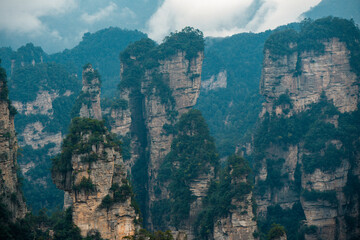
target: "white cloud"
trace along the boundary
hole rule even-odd
[[[40,18],[46,16],[61,14],[77,6],[74,0],[33,0],[29,1],[17,0],[5,1],[1,0],[0,3],[0,30],[3,30],[7,32],[28,33],[34,35],[39,34],[45,31],[48,31],[47,26],[42,22]]]
[[[319,3],[322,0],[180,0],[165,0],[164,2],[148,22],[148,35],[155,40],[160,41],[170,32],[181,29],[186,26],[191,26],[202,30],[206,36],[225,36],[240,32],[247,31],[259,32],[298,20],[300,14]]]
[[[121,9],[119,16],[122,18],[136,18],[136,13],[132,11],[132,10],[127,7],[125,7]]]
[[[90,24],[94,23],[107,17],[117,9],[118,7],[115,3],[111,2],[110,3],[107,7],[106,7],[91,15],[87,13],[82,14],[81,17],[82,20]]]

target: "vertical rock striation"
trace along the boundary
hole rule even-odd
[[[66,199],[71,201],[73,217],[73,221],[80,229],[83,236],[91,235],[99,231],[102,238],[109,239],[121,239],[126,236],[134,235],[138,225],[139,215],[133,204],[133,195],[131,187],[127,179],[127,174],[120,151],[120,144],[108,131],[101,120],[100,95],[100,89],[99,76],[89,78],[89,75],[93,76],[95,72],[88,64],[84,69],[84,84],[83,91],[78,99],[77,107],[81,104],[79,117],[73,119],[71,125],[69,133],[64,140],[61,154],[54,158],[52,172],[53,179],[58,188],[65,190],[68,197]],[[90,96],[86,99],[90,104],[85,104],[81,96]]]
[[[27,211],[17,174],[18,169],[17,160],[17,152],[18,148],[16,135],[14,125],[14,116],[16,112],[15,108],[11,104],[8,98],[8,92],[6,74],[4,69],[0,67],[0,184],[0,202],[5,205],[11,214],[10,218],[14,221],[20,218],[24,218]]]
[[[229,172],[228,176],[231,180],[230,185],[233,190],[229,190],[233,192],[230,203],[232,207],[229,208],[229,212],[225,215],[222,216],[214,222],[214,229],[213,238],[220,240],[233,240],[237,239],[242,240],[248,239],[250,240],[255,239],[254,234],[257,230],[257,224],[255,218],[255,213],[252,186],[249,180],[250,168],[245,159],[238,157],[232,156],[228,158]],[[224,193],[229,195],[229,192]]]
[[[265,43],[263,68],[260,91],[267,101],[263,104],[262,127],[255,139],[255,145],[256,181],[257,191],[255,196],[258,207],[258,216],[261,220],[274,218],[275,210],[295,216],[299,220],[293,223],[303,225],[302,234],[308,239],[351,239],[359,236],[359,192],[355,189],[359,187],[359,176],[358,166],[360,158],[358,149],[359,135],[358,123],[359,89],[358,60],[360,33],[351,21],[328,18],[308,23],[299,34],[289,31],[277,33]],[[311,30],[315,32],[321,29],[327,32],[328,36],[309,41]],[[284,41],[276,47],[275,39]],[[309,42],[314,45],[307,46]]]
[[[102,116],[100,102],[100,93],[101,91],[100,87],[101,85],[100,76],[98,72],[92,68],[91,63],[84,66],[82,74],[82,82],[83,84],[82,91],[78,100],[81,104],[79,112],[80,117],[91,118],[101,120]]]
[[[111,109],[110,116],[111,130],[122,137],[123,142],[128,142],[127,148],[130,155],[125,163],[131,170],[133,181],[140,203],[146,226],[150,229],[159,229],[153,222],[150,210],[154,201],[159,200],[159,195],[154,193],[159,188],[158,179],[159,169],[165,157],[170,151],[174,136],[173,127],[181,115],[189,111],[195,104],[200,92],[201,73],[203,57],[203,39],[199,32],[186,30],[172,35],[162,44],[158,46],[149,39],[144,39],[128,47],[121,55],[121,69],[120,98],[128,104],[126,108]],[[167,189],[163,188],[161,196],[167,196]]]
[[[357,109],[358,95],[359,90],[358,83],[358,76],[351,70],[350,61],[350,57],[351,53],[344,42],[342,42],[337,38],[332,38],[327,40],[323,40],[324,50],[323,54],[317,54],[313,51],[309,51],[295,52],[289,55],[281,56],[273,56],[267,48],[265,51],[262,76],[260,86],[260,92],[266,99],[264,106],[264,112],[272,113],[274,108],[277,113],[282,112],[281,106],[274,106],[275,100],[284,94],[288,95],[292,101],[294,112],[299,112],[308,108],[310,104],[318,102],[322,94],[325,94],[328,100],[332,101],[341,113],[353,111]],[[296,75],[296,71],[301,71],[301,74]]]

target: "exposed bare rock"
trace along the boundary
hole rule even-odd
[[[83,236],[94,231],[98,231],[104,239],[122,239],[123,237],[133,235],[138,226],[135,223],[139,217],[134,208],[131,201],[132,197],[131,189],[126,179],[127,175],[118,146],[116,147],[107,132],[99,136],[90,131],[75,133],[81,135],[78,144],[89,145],[86,152],[76,150],[72,152],[70,165],[67,171],[62,170],[63,160],[58,160],[52,171],[55,184],[60,188],[66,191],[66,199],[68,206],[71,202],[73,214],[73,221],[80,229]],[[91,144],[88,142],[96,136],[99,137],[99,142]],[[88,119],[78,120],[82,123],[93,120]]]
[[[219,88],[226,88],[227,86],[227,71],[225,70],[223,71],[218,73],[216,76],[214,75],[211,76],[210,79],[205,80],[201,82],[201,88],[206,91],[215,90]]]
[[[193,106],[195,105],[200,92],[201,78],[202,65],[204,56],[202,52],[199,52],[190,62],[186,57],[186,53],[180,50],[176,55],[170,58],[160,62],[159,71],[163,74],[169,78],[169,86],[173,92],[172,95],[176,102],[176,109],[180,115],[184,113]]]
[[[82,93],[77,100],[81,104],[80,113],[80,118],[73,118],[71,126],[70,133],[64,141],[62,152],[55,160],[52,171],[53,180],[57,187],[65,190],[64,202],[64,206],[72,206],[73,221],[80,229],[83,236],[87,235],[94,232],[99,232],[102,238],[107,239],[121,239],[126,236],[134,235],[138,228],[139,214],[135,210],[133,203],[133,194],[127,179],[127,172],[120,151],[119,143],[115,141],[100,120],[101,118],[100,95],[100,80],[97,72],[92,69],[91,65],[87,65],[83,73],[83,85]],[[69,138],[77,139],[77,142],[72,142],[70,147],[67,142]],[[86,96],[82,100],[81,96]]]
[[[84,68],[82,75],[82,80],[83,84],[82,91],[80,98],[81,104],[80,113],[80,117],[92,118],[100,120],[102,119],[102,115],[100,103],[100,77],[97,71],[92,68],[91,64],[87,64]]]
[[[126,179],[125,169],[122,169],[121,155],[112,149],[104,149],[103,153],[97,152],[98,155],[106,153],[105,161],[100,159],[94,163],[90,167],[85,164],[81,163],[81,156],[76,156],[72,162],[74,170],[78,173],[74,175],[74,185],[79,184],[83,178],[91,179],[94,185],[95,191],[90,193],[80,190],[79,192],[75,191],[69,192],[72,199],[73,215],[73,221],[81,230],[82,235],[86,236],[91,230],[95,230],[99,231],[102,237],[108,239],[121,239],[126,236],[134,235],[136,228],[134,221],[138,217],[134,209],[131,204],[131,196],[127,196],[125,201],[113,204],[109,209],[100,207],[102,200],[110,193],[110,189],[113,184],[117,183],[121,186]]]
[[[16,135],[14,125],[14,113],[10,112],[11,107],[7,96],[6,75],[1,67],[0,69],[1,73],[0,80],[0,94],[2,98],[0,101],[0,184],[0,201],[7,206],[7,208],[11,214],[10,218],[14,221],[20,218],[24,218],[27,211],[17,175],[18,166],[17,165],[17,152],[18,148]]]
[[[40,91],[37,93],[36,100],[34,101],[24,103],[16,101],[12,103],[20,114],[28,115],[33,114],[33,115],[38,114],[50,116],[54,115],[53,114],[53,108],[52,104],[54,100],[58,97],[58,93],[54,92],[44,91]],[[72,94],[71,91],[68,91],[66,96],[70,96]]]
[[[148,186],[147,190],[149,199],[148,206],[148,213],[153,201],[157,200],[154,189],[158,182],[158,171],[163,160],[170,150],[173,137],[173,133],[167,133],[165,129],[166,125],[171,126],[177,121],[181,114],[185,113],[194,106],[199,95],[200,91],[201,73],[203,57],[203,53],[199,52],[196,56],[189,61],[186,57],[186,51],[177,51],[175,54],[163,60],[159,60],[159,65],[151,69],[146,69],[144,78],[141,82],[140,91],[138,92],[130,87],[124,88],[120,91],[120,98],[129,102],[129,109],[116,109],[111,111],[111,131],[123,137],[131,137],[130,142],[130,147],[131,159],[125,162],[128,167],[132,167],[139,158],[148,158]],[[160,90],[155,84],[154,73],[162,77],[171,94],[170,98],[174,100],[172,103],[170,99],[162,99]],[[151,216],[147,215],[146,221],[150,229],[152,229]],[[130,66],[121,64],[121,75]],[[128,57],[134,62],[138,59],[133,56]],[[162,195],[166,195],[167,189],[162,189]]]
[[[210,168],[210,173],[202,174],[195,179],[190,183],[190,190],[194,199],[190,206],[189,218],[184,220],[185,225],[177,229],[173,228],[171,229],[175,239],[184,240],[188,240],[195,239],[195,228],[194,230],[195,223],[199,214],[203,208],[203,200],[207,195],[211,180],[214,178],[214,168],[209,166]]]
[[[357,82],[357,75],[351,70],[350,63],[350,52],[347,48],[345,43],[336,38],[333,38],[323,42],[325,49],[324,54],[317,54],[312,51],[306,51],[299,53],[295,52],[290,55],[280,56],[272,56],[268,50],[265,51],[260,89],[261,94],[265,96],[266,100],[264,104],[263,113],[268,112],[270,113],[274,111],[274,102],[281,94],[288,94],[293,104],[293,111],[298,112],[306,109],[309,105],[318,101],[323,91],[329,100],[333,101],[334,105],[342,112],[350,112],[356,110],[359,96],[359,88]],[[301,75],[295,73],[301,68]],[[277,113],[280,113],[281,109],[277,109]],[[299,61],[301,65],[297,67]]]
[[[111,121],[111,132],[115,133],[121,136],[125,136],[130,133],[131,121],[131,112],[129,107],[125,109],[118,108],[112,109],[111,108],[110,116],[113,121],[112,123]],[[128,102],[130,101],[130,97],[129,96],[130,92],[128,89],[121,91],[120,95],[121,99],[123,99]]]
[[[151,78],[150,73],[142,86],[142,91],[145,95],[144,104],[144,110],[145,124],[148,132],[149,160],[149,188],[149,196],[150,202],[155,200],[154,186],[157,186],[157,177],[160,166],[164,158],[170,151],[172,141],[173,137],[172,134],[167,134],[164,130],[164,125],[167,124],[172,125],[176,121],[169,119],[170,111],[174,111],[178,112],[177,118],[178,118],[194,106],[199,95],[201,78],[201,71],[203,56],[200,52],[197,57],[190,62],[185,58],[185,52],[178,52],[178,54],[160,63],[159,71],[169,78],[169,86],[172,91],[172,95],[175,100],[175,106],[170,106],[162,102],[160,97],[155,94],[156,89],[151,89]],[[146,93],[153,93],[151,94],[145,94]]]
[[[252,192],[246,196],[245,201],[239,201],[235,199],[232,200],[232,204],[237,208],[232,209],[227,217],[219,219],[218,221],[214,223],[214,239],[221,240],[243,240],[250,239],[248,240],[255,239],[253,234],[257,229],[257,224],[254,218],[253,210],[252,205]]]
[[[304,162],[309,153],[305,146],[305,140],[301,139],[295,144],[286,143],[280,144],[269,143],[264,152],[264,158],[259,162],[258,172],[255,178],[257,184],[266,182],[269,176],[269,160],[275,162],[277,170],[280,170],[280,185],[273,187],[268,187],[262,193],[255,196],[258,207],[258,216],[266,217],[268,207],[279,204],[283,209],[290,209],[295,203],[300,202],[303,209],[307,226],[317,226],[315,233],[305,235],[306,239],[350,239],[357,231],[350,233],[345,219],[350,214],[354,219],[358,217],[358,211],[347,205],[351,203],[357,205],[357,201],[345,194],[345,189],[348,183],[350,174],[358,179],[359,173],[353,172],[354,166],[349,162],[358,163],[358,158],[342,156],[336,168],[330,170],[325,167],[310,170],[304,168]],[[295,114],[308,110],[313,103],[318,103],[324,95],[341,113],[321,120],[325,123],[330,124],[335,128],[339,128],[339,114],[352,112],[358,110],[359,96],[358,77],[351,68],[350,63],[351,53],[348,49],[346,44],[337,38],[331,38],[320,42],[324,45],[324,52],[320,53],[312,51],[293,52],[287,55],[275,55],[265,48],[262,76],[260,86],[260,90],[266,101],[263,105],[263,111],[261,115],[264,119],[266,113],[270,114],[270,120],[275,115],[286,119]],[[338,149],[350,148],[351,143],[347,146],[336,137],[327,139],[326,147],[331,145]],[[278,100],[286,94],[288,102],[278,104]],[[323,149],[318,156],[324,156]],[[296,43],[288,46],[296,47]],[[284,161],[279,166],[279,161]]]
[[[24,140],[22,143],[23,147],[25,145],[30,145],[33,149],[37,149],[42,148],[46,145],[51,143],[55,144],[54,148],[50,149],[48,154],[50,155],[54,155],[54,154],[59,152],[60,150],[62,140],[62,136],[61,132],[59,132],[54,134],[45,132],[44,127],[41,122],[33,122],[35,123],[28,124],[25,128],[22,134]]]

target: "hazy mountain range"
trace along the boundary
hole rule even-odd
[[[360,2],[356,0],[311,0],[304,2],[299,0],[293,1],[276,0],[278,1],[260,0],[236,1],[232,0],[222,1],[194,1],[158,0],[154,1],[144,0],[110,0],[100,1],[66,0],[49,1],[39,0],[28,2],[14,0],[14,1],[0,1],[0,12],[3,17],[0,20],[0,46],[16,49],[29,42],[39,45],[48,53],[52,53],[72,48],[80,42],[84,33],[97,31],[110,26],[131,30],[136,29],[146,33],[153,39],[159,41],[171,31],[181,30],[185,26],[192,26],[204,32],[205,36],[227,36],[243,32],[259,32],[292,22],[300,20],[305,17],[317,18],[329,15],[344,17],[352,17],[358,24],[359,20]]]

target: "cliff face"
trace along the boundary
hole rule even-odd
[[[93,69],[91,65],[89,64],[84,67],[82,75],[82,81],[83,85],[82,89],[82,93],[79,100],[81,100],[80,115],[82,117],[89,118],[93,118],[98,120],[102,120],[102,116],[100,104],[100,77],[97,71]]]
[[[226,88],[227,86],[227,72],[228,71],[224,70],[220,72],[216,75],[217,76],[213,75],[208,79],[205,80],[201,82],[201,88],[206,92],[213,90],[215,90],[221,88]]]
[[[109,113],[111,125],[111,131],[122,137],[123,142],[128,142],[126,147],[129,155],[125,163],[130,168],[135,189],[139,199],[146,226],[151,229],[159,229],[154,225],[150,210],[154,202],[167,196],[167,189],[159,184],[158,176],[160,167],[165,157],[170,151],[174,136],[173,127],[181,115],[189,111],[195,104],[200,92],[201,72],[203,57],[203,50],[198,50],[189,58],[189,51],[170,46],[171,38],[167,43],[157,46],[149,40],[143,40],[129,47],[122,55],[120,94],[119,98],[127,103],[127,107],[110,109]],[[167,51],[172,53],[165,57],[160,55]],[[161,197],[154,193],[161,188]],[[136,48],[148,48],[137,52]],[[173,35],[174,39],[178,36]]]
[[[86,145],[86,150],[73,149],[71,160],[68,170],[60,173],[60,169],[53,169],[53,178],[56,185],[68,193],[72,202],[73,220],[75,225],[79,227],[83,236],[87,236],[95,231],[99,232],[103,238],[110,239],[117,239],[134,234],[137,226],[134,222],[138,220],[138,216],[132,204],[132,196],[131,189],[126,178],[126,171],[124,167],[119,149],[107,133],[100,134],[91,130],[78,133],[71,132],[71,134],[80,134],[77,144]],[[73,127],[80,127],[87,123],[88,128],[92,124],[100,124],[91,120],[85,118],[73,120]],[[93,138],[98,138],[98,142],[90,143]]]
[[[275,100],[284,94],[289,96],[293,106],[292,111],[297,112],[304,110],[311,104],[319,101],[321,95],[325,94],[328,100],[332,101],[341,113],[355,111],[357,108],[359,88],[357,82],[357,75],[351,70],[350,63],[350,57],[351,53],[344,42],[340,42],[338,38],[332,38],[322,42],[325,48],[323,54],[317,54],[313,51],[294,52],[290,55],[286,55],[281,57],[271,55],[269,50],[265,50],[262,76],[260,86],[260,92],[267,99],[263,106],[263,115],[265,112],[272,113],[274,109],[280,115],[283,111],[282,106],[274,106]],[[301,71],[300,75],[295,76],[297,71]]]
[[[51,175],[48,170],[51,164],[50,158],[60,152],[61,143],[70,121],[70,113],[76,97],[80,89],[80,82],[76,79],[74,75],[69,74],[68,69],[56,63],[44,63],[47,57],[39,47],[34,47],[31,43],[24,47],[20,48],[17,52],[13,52],[12,73],[9,79],[10,97],[18,113],[15,117],[15,123],[19,144],[22,149],[22,153],[18,159],[19,165],[25,179],[24,186],[24,192],[27,203],[35,212],[45,207],[50,210],[55,209],[62,201],[63,192],[57,190],[51,179]]]
[[[248,239],[250,240],[255,239],[253,234],[257,229],[257,224],[255,218],[253,207],[253,193],[251,192],[247,194],[240,200],[233,198],[230,203],[235,207],[229,211],[227,217],[223,217],[218,220],[214,223],[214,234],[213,232],[214,239],[221,240],[237,240],[235,239],[243,240]],[[245,182],[244,180],[241,182]]]
[[[5,205],[11,214],[10,219],[15,220],[20,218],[24,218],[27,211],[17,174],[18,169],[17,160],[17,152],[18,148],[16,135],[14,125],[14,109],[8,99],[8,91],[6,83],[6,74],[4,69],[0,67],[0,183],[0,199],[1,203]]]
[[[69,135],[64,139],[62,153],[53,160],[53,167],[52,172],[54,181],[57,186],[66,191],[66,200],[71,203],[74,224],[79,227],[83,236],[91,235],[98,231],[103,239],[121,239],[126,236],[134,235],[138,226],[139,216],[133,205],[133,194],[127,179],[127,175],[120,150],[120,142],[117,142],[106,129],[103,122],[87,117],[101,118],[100,97],[100,86],[98,77],[84,82],[83,92],[78,99],[77,105],[81,102],[80,114],[80,118],[73,118]],[[93,75],[94,71],[92,68],[84,68],[83,77],[89,72]],[[81,96],[91,96],[88,100],[92,103],[87,105],[81,97]]]
[[[164,128],[164,124],[173,125],[183,113],[185,113],[194,106],[199,95],[201,78],[201,69],[203,57],[203,53],[198,53],[197,57],[189,61],[185,59],[185,52],[178,52],[176,55],[167,60],[160,62],[159,72],[168,78],[168,85],[172,92],[171,96],[175,101],[173,104],[163,103],[160,97],[155,94],[157,90],[150,84],[154,81],[148,72],[146,79],[142,85],[142,92],[144,95],[144,118],[148,136],[149,160],[149,198],[150,202],[155,200],[154,188],[157,182],[159,168],[164,158],[170,151],[173,135],[167,134]],[[178,113],[174,119],[169,115]]]
[[[299,227],[302,219],[308,230],[302,233],[306,239],[350,239],[355,236],[359,236],[358,228],[359,224],[358,191],[348,191],[358,185],[359,174],[358,169],[359,157],[357,143],[359,141],[358,128],[349,131],[348,126],[355,126],[357,122],[359,98],[358,77],[351,63],[351,58],[354,53],[350,51],[347,44],[337,38],[329,38],[318,42],[324,46],[324,51],[320,52],[305,50],[298,50],[286,55],[276,54],[268,49],[264,51],[265,55],[260,90],[267,101],[263,104],[262,120],[263,128],[255,138],[256,178],[257,191],[255,195],[258,206],[257,212],[260,219],[271,219],[276,217],[274,209],[281,207],[279,211],[289,215],[297,216]],[[286,46],[290,49],[296,49],[298,43],[290,43]]]

